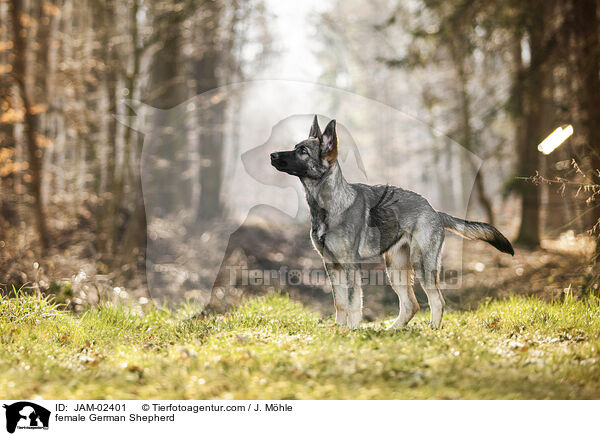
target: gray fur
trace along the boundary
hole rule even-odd
[[[415,274],[427,294],[431,310],[431,326],[436,328],[440,327],[445,303],[439,289],[439,273],[445,228],[469,239],[480,239],[490,243],[501,251],[513,254],[512,246],[500,232],[489,224],[462,220],[434,210],[423,197],[413,192],[387,185],[350,184],[344,178],[337,160],[337,139],[334,119],[330,122],[322,134],[315,116],[308,138],[295,146],[293,150],[271,154],[272,165],[279,170],[299,177],[304,188],[311,215],[311,239],[316,249],[322,257],[332,284],[337,324],[357,329],[362,317],[362,291],[360,281],[360,262],[383,255],[391,284],[400,299],[400,313],[391,328],[398,328],[407,324],[419,308],[412,289]]]

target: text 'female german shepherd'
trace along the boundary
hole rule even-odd
[[[338,146],[335,120],[330,121],[322,134],[315,115],[308,139],[299,143],[290,151],[271,153],[271,163],[278,170],[299,177],[305,191],[311,215],[311,238],[324,263],[332,285],[337,324],[354,329],[358,327],[362,317],[362,298],[360,262],[383,254],[389,279],[400,300],[400,313],[390,328],[398,328],[406,325],[419,309],[412,287],[415,274],[427,295],[431,311],[431,327],[439,328],[443,315],[444,301],[439,288],[439,272],[441,265],[441,251],[446,229],[469,239],[478,239],[488,242],[502,252],[514,254],[511,244],[497,229],[486,223],[466,221],[434,210],[425,198],[413,192],[387,185],[349,184],[344,178],[337,160]]]

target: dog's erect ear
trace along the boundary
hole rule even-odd
[[[322,135],[321,148],[321,154],[322,158],[331,162],[335,161],[337,157],[338,153],[338,143],[336,131],[336,120],[331,120],[326,127]]]
[[[315,115],[311,127],[309,134],[309,138],[316,138],[320,141],[322,137],[322,134],[318,123],[317,116],[318,115]]]

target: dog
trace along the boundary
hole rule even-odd
[[[362,319],[361,261],[383,256],[389,280],[399,299],[399,314],[390,328],[395,329],[405,326],[420,309],[412,288],[416,274],[427,296],[431,311],[430,326],[437,329],[441,324],[445,303],[439,287],[439,273],[441,266],[441,253],[446,229],[468,239],[478,239],[487,242],[502,252],[515,255],[511,243],[494,227],[486,223],[468,221],[434,210],[427,200],[418,194],[395,186],[383,185],[350,184],[345,180],[338,162],[338,144],[335,120],[331,120],[322,133],[315,114],[308,138],[296,144],[293,150],[271,153],[270,160],[275,169],[298,177],[304,188],[311,215],[311,238],[314,246],[322,258],[332,286],[337,325],[357,329]]]

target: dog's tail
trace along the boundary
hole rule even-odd
[[[499,232],[496,228],[489,224],[481,222],[468,221],[454,217],[442,212],[438,212],[443,224],[444,228],[465,238],[472,240],[478,239],[487,242],[502,252],[514,255],[513,247],[506,237]]]

